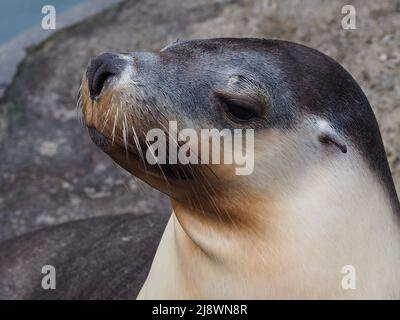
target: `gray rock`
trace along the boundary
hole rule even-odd
[[[0,244],[0,299],[135,299],[146,277],[169,214],[167,211],[135,216],[129,214],[86,219],[47,228],[4,242]],[[44,276],[41,269],[46,265],[50,265],[55,268],[55,290],[44,290],[42,286],[42,280]]]

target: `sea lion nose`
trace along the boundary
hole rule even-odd
[[[102,90],[106,80],[121,73],[124,69],[127,63],[126,59],[125,59],[118,54],[108,53],[104,53],[91,60],[86,74],[88,81],[89,90],[91,99],[94,100],[96,96],[98,96]]]

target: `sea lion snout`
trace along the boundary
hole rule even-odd
[[[127,64],[127,60],[118,54],[108,53],[104,53],[92,59],[89,64],[86,75],[88,82],[89,90],[91,99],[94,100],[101,92],[106,83],[113,77],[117,76],[123,71]]]

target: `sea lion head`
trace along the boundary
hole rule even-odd
[[[81,83],[78,102],[82,109],[85,123],[94,142],[122,167],[174,199],[208,211],[212,207],[222,211],[240,207],[246,209],[247,204],[265,201],[266,195],[275,195],[293,189],[311,167],[337,159],[359,155],[386,185],[393,198],[395,193],[376,120],[364,94],[352,77],[336,61],[313,49],[286,41],[258,39],[231,39],[187,40],[168,46],[159,52],[105,53],[91,60]],[[203,154],[200,143],[211,144],[210,139],[201,139],[201,129],[215,129],[219,132],[232,132],[232,139],[242,134],[242,141],[232,147],[232,163],[225,161],[222,150],[226,140],[221,139],[219,159],[221,163],[182,163],[150,164],[145,157],[158,132],[165,132],[166,158],[170,160],[170,148],[198,147],[190,156],[194,158],[212,158]],[[235,155],[246,155],[248,171],[238,175],[237,169],[246,165],[235,160]],[[188,138],[194,131],[198,140]],[[254,132],[254,146],[250,141]],[[250,135],[247,141],[245,137],[246,132]],[[149,132],[154,139],[148,139]]]

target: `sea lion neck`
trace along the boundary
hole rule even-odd
[[[209,258],[219,260],[231,260],[240,246],[246,247],[248,241],[259,240],[266,234],[266,223],[262,221],[261,216],[269,213],[269,220],[274,214],[272,207],[250,206],[247,207],[248,212],[237,211],[233,212],[226,211],[222,212],[217,210],[207,212],[202,209],[195,209],[183,203],[172,200],[173,213],[175,229],[177,234],[181,234],[180,240],[188,241]],[[244,217],[238,218],[239,214],[245,215]]]

